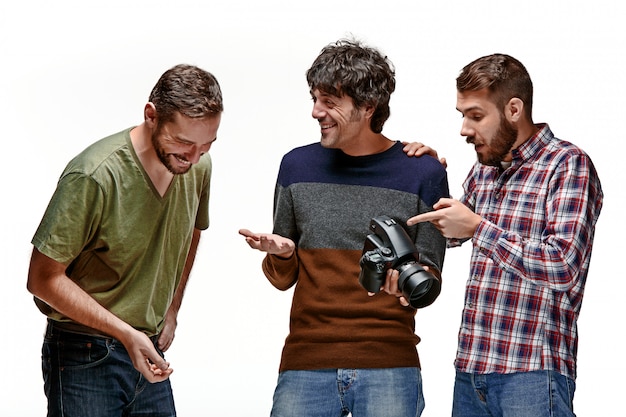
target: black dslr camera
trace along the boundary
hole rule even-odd
[[[396,221],[385,215],[372,218],[369,229],[374,233],[369,233],[365,240],[363,254],[360,260],[361,271],[359,277],[360,284],[370,292],[375,293],[379,292],[384,283],[388,269],[393,268],[399,272],[399,278],[398,283],[399,289],[413,308],[423,308],[433,303],[440,293],[441,283],[437,277],[424,269],[419,263],[419,255],[414,244],[406,232]]]

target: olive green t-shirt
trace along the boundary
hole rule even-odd
[[[181,276],[190,246],[194,228],[206,229],[209,223],[208,212],[211,160],[208,153],[184,175],[175,175],[169,188],[163,198],[157,192],[139,160],[130,142],[130,128],[93,144],[69,162],[60,179],[32,243],[43,254],[67,266],[67,275],[102,305],[124,321],[149,335],[157,334],[163,326],[163,320]],[[44,314],[57,321],[72,321],[36,298],[37,305]]]

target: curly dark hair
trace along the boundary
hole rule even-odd
[[[156,109],[158,117],[164,122],[172,121],[174,114],[178,112],[190,118],[201,118],[215,116],[223,111],[223,105],[221,88],[216,78],[210,73],[193,65],[180,64],[169,69],[158,80],[149,97],[149,101],[153,103]]]
[[[353,99],[356,108],[361,108],[366,105],[372,105],[375,109],[371,122],[371,129],[376,133],[381,133],[384,124],[390,115],[389,100],[395,89],[395,68],[389,59],[379,51],[373,48],[362,45],[359,41],[348,39],[343,39],[325,46],[305,74],[311,91],[316,89],[322,92],[340,97],[346,95]]]
[[[493,101],[499,109],[503,110],[505,105],[514,97],[519,98],[524,104],[524,111],[527,117],[532,120],[533,86],[530,76],[523,64],[515,58],[505,54],[491,54],[477,59],[465,66],[456,80],[457,90],[461,93],[465,91],[475,91],[488,88]]]

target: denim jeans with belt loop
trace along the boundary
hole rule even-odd
[[[44,380],[44,390],[48,400],[48,417],[134,417],[138,416],[165,417],[172,417],[176,415],[170,380],[151,384],[134,367],[129,355],[121,342],[105,336],[64,330],[62,324],[48,320],[42,351],[42,368]],[[156,347],[156,336],[151,338]],[[162,352],[157,348],[158,352],[163,356]]]

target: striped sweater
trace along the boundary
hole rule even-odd
[[[269,281],[278,289],[285,290],[295,285],[290,318],[290,331],[283,350],[280,371],[337,368],[383,368],[420,366],[416,346],[420,339],[415,333],[415,309],[400,305],[396,298],[383,292],[371,297],[358,281],[360,260],[371,217],[386,214],[405,227],[419,252],[421,262],[441,272],[447,242],[429,222],[407,228],[405,222],[410,217],[429,210],[439,198],[448,196],[448,186],[445,168],[431,156],[409,157],[403,152],[401,142],[396,142],[389,150],[375,155],[352,157],[339,150],[324,148],[318,143],[296,148],[283,157],[276,186],[274,205],[274,233],[290,238],[296,243],[296,252],[289,260],[268,254],[263,261],[263,270]]]

